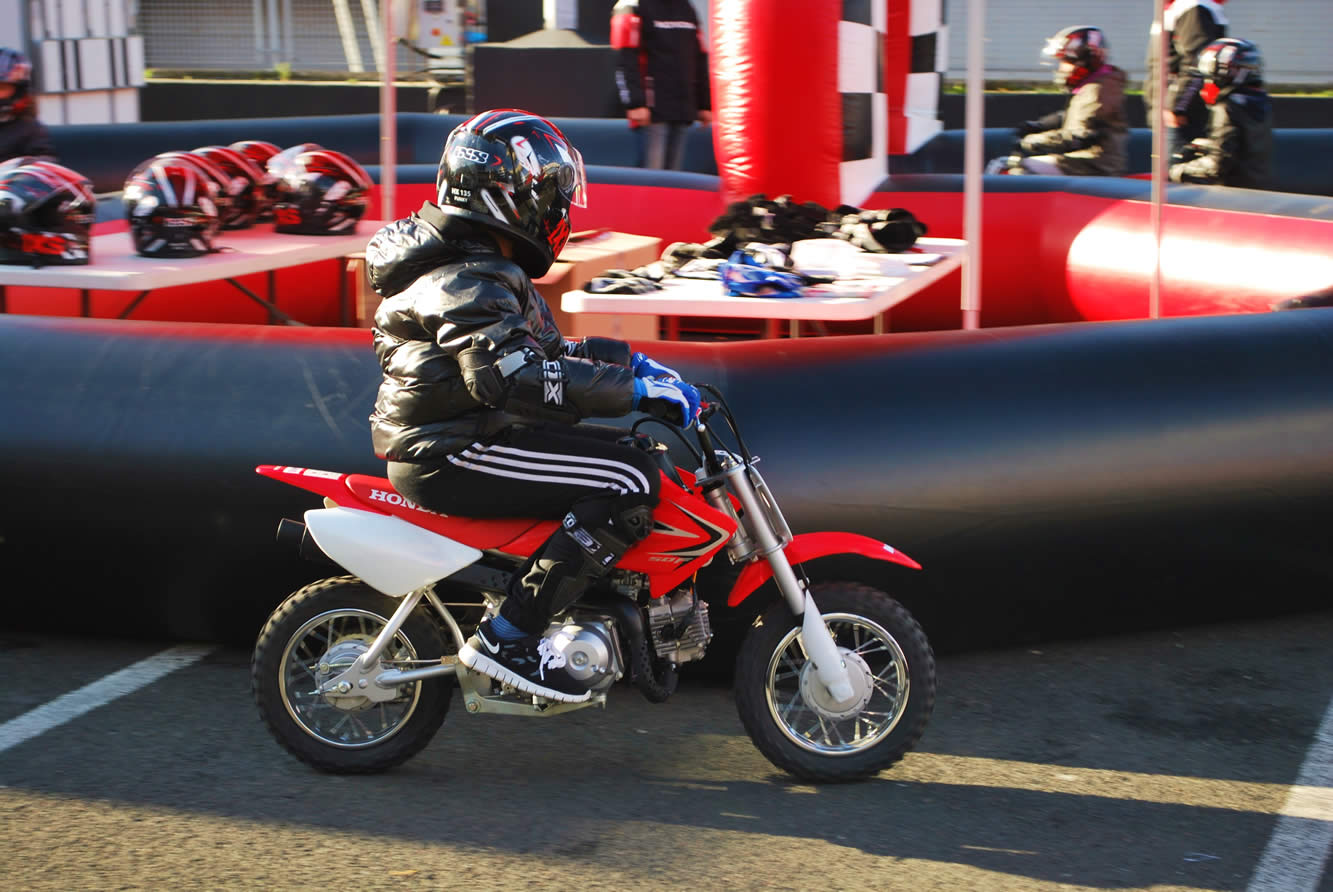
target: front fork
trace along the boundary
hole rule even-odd
[[[855,697],[846,666],[827,627],[804,582],[798,578],[784,550],[790,536],[779,536],[777,529],[786,530],[786,524],[775,502],[763,487],[763,492],[755,485],[756,470],[747,467],[728,455],[719,455],[721,475],[728,477],[730,488],[740,502],[749,522],[745,525],[756,551],[764,556],[772,569],[774,581],[793,614],[801,619],[803,643],[808,657],[814,665],[816,677],[828,690],[831,697],[839,704]]]

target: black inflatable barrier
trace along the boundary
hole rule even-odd
[[[794,530],[850,530],[891,542],[924,564],[921,573],[867,560],[813,562],[812,576],[848,573],[894,592],[919,615],[941,651],[1323,607],[1333,564],[1326,533],[1333,518],[1333,311],[1311,309],[1271,314],[835,338],[647,345],[665,362],[724,390]],[[250,643],[266,613],[298,585],[328,573],[273,541],[278,521],[318,505],[311,495],[252,473],[263,462],[380,474],[384,466],[372,455],[366,421],[380,376],[365,331],[0,316],[0,531],[8,626],[21,629]],[[731,571],[723,557],[700,580],[716,603]],[[734,630],[749,615],[718,604],[719,627]]]

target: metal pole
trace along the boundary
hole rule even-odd
[[[396,79],[395,26],[393,12],[395,4],[392,0],[382,0],[381,7],[384,48],[383,81],[381,92],[380,115],[381,158],[380,169],[380,197],[381,219],[394,220],[394,193],[396,189],[396,102],[395,83]]]
[[[264,16],[264,0],[252,0],[252,11],[255,46],[255,61],[257,65],[267,67],[267,62],[264,57],[266,42]]]
[[[984,56],[985,0],[970,0],[968,19],[968,60],[965,108],[965,155],[964,234],[967,244],[963,266],[962,323],[966,331],[980,328],[981,282],[982,215],[984,111]]]
[[[282,30],[283,60],[296,67],[296,59],[294,47],[294,34],[292,8],[292,0],[282,0]]]
[[[1151,227],[1153,234],[1154,266],[1150,282],[1148,316],[1152,319],[1160,318],[1162,278],[1163,208],[1167,162],[1166,151],[1166,131],[1164,119],[1166,109],[1168,33],[1164,25],[1164,0],[1155,0],[1152,40],[1156,41],[1157,68],[1146,75],[1156,80],[1156,99],[1151,121],[1152,143]]]

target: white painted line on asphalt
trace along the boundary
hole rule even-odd
[[[194,663],[211,652],[214,648],[188,645],[173,647],[135,663],[76,690],[70,692],[0,725],[0,753],[116,699],[136,691],[174,671]]]
[[[1292,790],[1283,809],[1248,888],[1248,892],[1312,892],[1318,887],[1333,846],[1333,702],[1330,702]]]

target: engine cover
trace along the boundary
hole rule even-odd
[[[615,642],[615,635],[608,618],[563,623],[549,628],[547,634],[554,650],[565,657],[567,672],[594,692],[604,691],[623,675],[622,664]]]
[[[647,614],[652,642],[658,656],[677,664],[701,659],[712,636],[707,603],[696,597],[692,588],[682,588],[663,597],[647,609]]]

